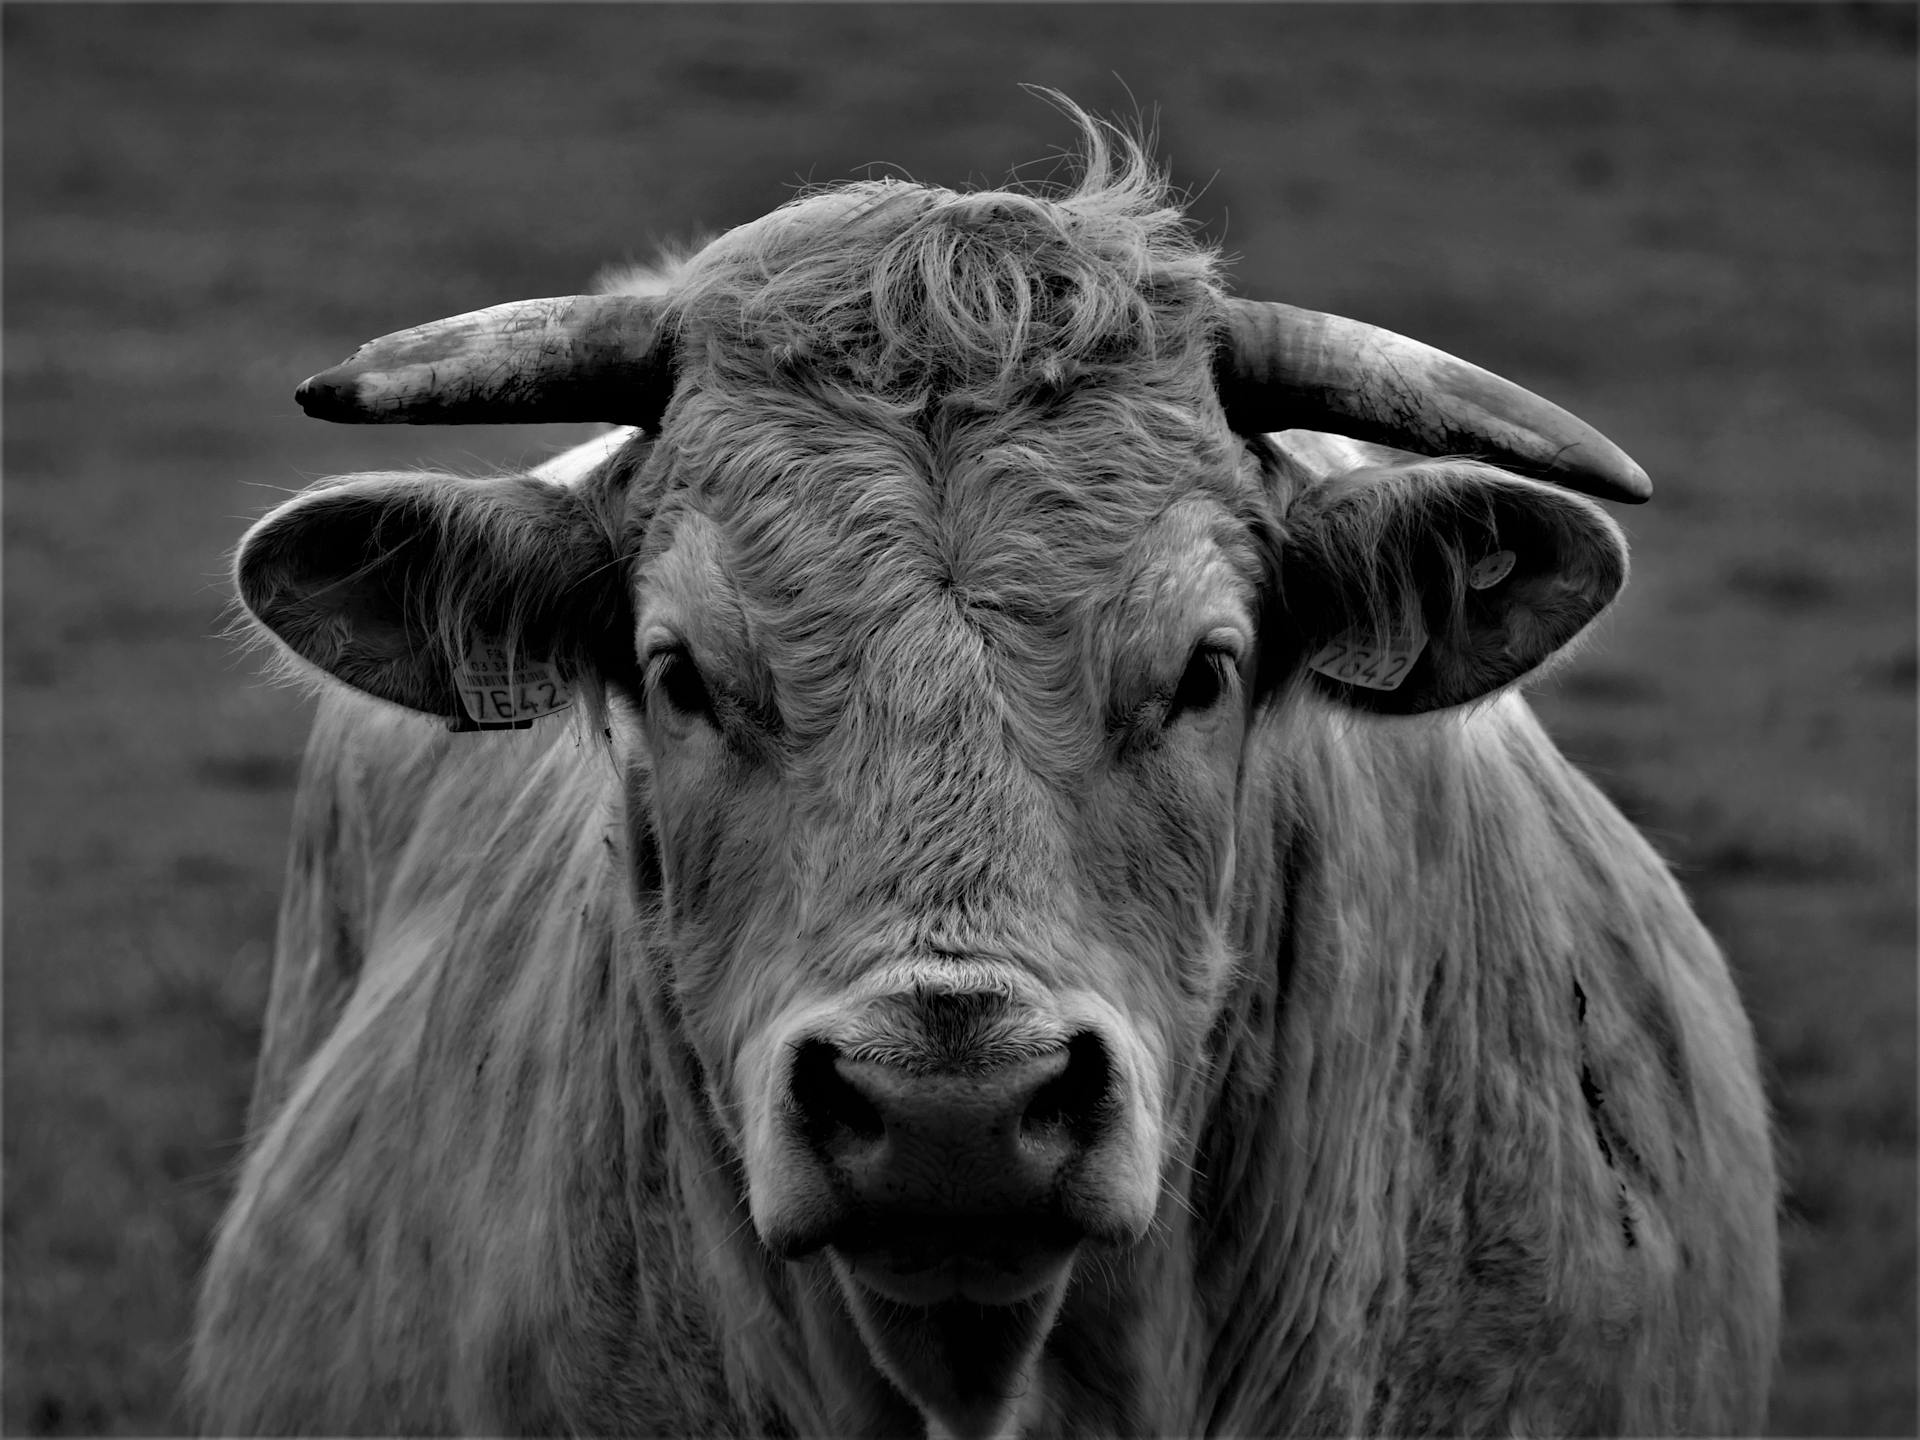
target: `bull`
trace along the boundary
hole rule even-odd
[[[623,427],[530,475],[371,474],[320,485],[267,515],[239,546],[236,588],[260,634],[322,693],[302,776],[247,1153],[204,1279],[189,1373],[202,1423],[225,1432],[1028,1436],[1754,1432],[1762,1418],[1777,1325],[1776,1180],[1753,1043],[1725,963],[1655,851],[1554,748],[1516,690],[1582,634],[1626,579],[1623,536],[1591,498],[1646,499],[1644,472],[1596,431],[1522,388],[1411,340],[1349,320],[1235,298],[1136,142],[1083,118],[1085,171],[1065,189],[964,192],[882,180],[820,190],[604,294],[506,305],[387,336],[300,388],[308,412],[344,422],[605,421]]]

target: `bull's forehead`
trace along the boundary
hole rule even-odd
[[[1000,417],[931,430],[853,426],[828,413],[694,418],[695,441],[669,433],[661,460],[675,470],[642,550],[639,572],[641,631],[673,631],[732,681],[753,687],[801,742],[835,727],[851,705],[905,716],[1009,707],[1036,723],[1082,723],[1116,701],[1116,692],[1154,683],[1156,667],[1182,664],[1197,632],[1249,623],[1262,560],[1249,531],[1261,513],[1257,475],[1206,421],[1171,405],[1115,423],[1111,404],[1091,404],[1046,417]],[[699,443],[706,430],[724,433],[725,444]]]

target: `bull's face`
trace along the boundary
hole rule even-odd
[[[1138,1243],[1160,1208],[1171,1140],[1186,1130],[1206,1035],[1227,994],[1236,802],[1257,674],[1260,600],[1274,585],[1252,523],[1263,517],[1258,476],[1213,408],[1117,420],[1111,402],[1058,405],[1047,423],[954,425],[934,446],[878,433],[833,446],[818,437],[846,432],[796,399],[749,408],[712,393],[679,406],[639,489],[663,494],[634,567],[633,812],[653,828],[663,881],[652,939],[726,1145],[744,1165],[746,1203],[761,1244],[794,1262],[826,1258],[848,1310],[884,1368],[922,1402],[1005,1399],[1057,1306],[1079,1247]]]

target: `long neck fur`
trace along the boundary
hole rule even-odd
[[[1263,1433],[1276,1419],[1300,1433],[1665,1429],[1741,1422],[1735,1364],[1722,1393],[1666,1369],[1677,1325],[1710,1323],[1716,1298],[1700,1290],[1697,1316],[1674,1315],[1670,1280],[1687,1248],[1686,1151],[1704,1166],[1727,1152],[1699,1132],[1694,1090],[1704,1076],[1733,1073],[1745,1034],[1691,1033],[1685,995],[1694,984],[1725,992],[1719,961],[1657,856],[1558,753],[1518,696],[1460,715],[1413,722],[1354,718],[1304,694],[1280,715],[1251,781],[1241,838],[1247,968],[1217,1060],[1216,1089],[1195,1162],[1196,1272],[1207,1322],[1202,1407],[1182,1428],[1221,1434]],[[1770,1337],[1730,1333],[1727,1348],[1763,1375]],[[1740,1259],[1693,1252],[1691,1262],[1733,1287]],[[1771,1193],[1755,1176],[1737,1177],[1738,1193]]]

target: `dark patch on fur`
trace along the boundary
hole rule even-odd
[[[1607,1126],[1602,1117],[1602,1110],[1606,1101],[1588,1066],[1584,1062],[1581,1067],[1580,1082],[1583,1098],[1588,1108],[1592,1127],[1604,1161],[1612,1169],[1615,1165],[1613,1151],[1606,1134]]]
[[[1587,1011],[1587,996],[1576,980],[1573,989],[1577,1025],[1581,1028],[1580,1047],[1581,1058],[1580,1087],[1588,1111],[1590,1124],[1603,1159],[1609,1168],[1618,1172],[1614,1147],[1617,1141],[1624,1151],[1624,1156],[1638,1167],[1638,1159],[1605,1114],[1606,1098],[1586,1058],[1585,1022]],[[1624,1242],[1627,1248],[1636,1248],[1638,1243],[1626,1181],[1617,1177],[1616,1201]],[[1609,1131],[1614,1131],[1614,1141],[1609,1140]]]

